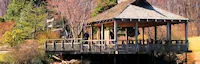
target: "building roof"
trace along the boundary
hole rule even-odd
[[[120,14],[129,4],[132,4],[130,3],[136,1],[134,0],[129,0],[124,2],[123,2],[116,5],[110,9],[107,10],[101,13],[96,16],[89,19],[88,21],[91,22],[105,20],[112,19],[116,16]]]
[[[150,6],[146,8],[144,8],[137,6],[133,5],[129,5],[122,13],[115,17],[113,18],[122,18],[137,19],[167,19],[178,20],[176,19],[181,20],[188,20],[188,19],[178,15],[174,14],[158,8],[154,6],[151,6],[150,8]]]
[[[92,18],[91,18],[88,20],[90,23],[103,21],[105,20],[118,19],[151,19],[166,20],[182,20],[186,21],[189,20],[189,19],[179,15],[174,14],[158,8],[149,4],[146,0],[140,0],[144,2],[137,2],[137,0],[136,1],[134,0],[128,0],[130,1],[123,2],[117,5],[110,9],[105,11],[102,13]]]

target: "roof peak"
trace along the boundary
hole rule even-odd
[[[132,5],[141,6],[149,6],[150,5],[149,2],[148,2],[145,0],[136,0],[135,2],[131,3]]]
[[[150,8],[148,7],[152,8],[152,5],[148,2],[145,0],[137,0],[131,3],[131,5],[133,5],[145,8]]]

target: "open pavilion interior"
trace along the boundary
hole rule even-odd
[[[188,24],[191,20],[182,16],[174,14],[158,8],[150,4],[145,0],[127,0],[129,1],[122,2],[113,7],[112,8],[105,11],[92,18],[88,19],[88,21],[87,25],[90,25],[89,30],[91,27],[91,31],[88,31],[90,34],[89,40],[77,39],[66,39],[52,40],[48,40],[45,44],[46,51],[51,52],[72,52],[75,54],[80,53],[80,54],[84,53],[111,54],[134,54],[140,52],[148,53],[152,53],[152,51],[159,52],[169,52],[180,53],[184,53],[188,51]],[[175,24],[185,24],[185,28],[184,26],[185,31],[185,35],[184,39],[180,40],[172,40],[172,25],[174,25]],[[145,28],[149,28],[147,27],[154,27],[154,38],[146,40],[144,36],[144,34]],[[166,38],[162,40],[158,39],[158,34],[157,36],[158,31],[157,29],[161,26],[166,26],[166,35],[162,35],[167,37]],[[138,38],[139,33],[141,35],[142,33],[142,38]],[[85,32],[86,28],[82,31]],[[142,29],[142,31],[140,30],[138,29]]]
[[[90,19],[89,20],[89,25],[91,26],[92,30],[90,31],[91,33],[91,39],[94,40],[111,40],[115,41],[115,44],[121,44],[122,42],[123,41],[127,43],[128,42],[131,40],[135,40],[136,42],[137,43],[142,40],[143,44],[145,42],[144,29],[150,27],[154,27],[154,36],[153,40],[155,44],[158,40],[157,33],[158,32],[157,28],[161,26],[166,26],[167,35],[165,35],[167,38],[163,40],[173,43],[170,41],[175,41],[171,39],[172,35],[172,28],[171,26],[175,24],[185,24],[185,43],[187,43],[188,37],[188,22],[191,21],[187,18],[174,14],[158,8],[150,4],[145,0],[138,0],[134,1],[130,0],[131,1],[128,1],[120,3],[114,7]],[[97,30],[96,37],[95,39],[94,37],[94,30]],[[138,39],[138,34],[142,34],[142,38]],[[112,34],[110,33],[113,33],[114,37],[112,40],[111,36]],[[143,29],[142,30],[142,32],[139,32],[139,28]],[[122,37],[122,38],[119,37],[123,36]],[[150,40],[152,40],[151,38]]]

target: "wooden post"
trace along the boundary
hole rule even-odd
[[[101,24],[101,40],[104,40],[104,24]],[[103,44],[103,41],[102,42]]]
[[[144,39],[144,29],[146,28],[142,27],[142,36],[143,34],[142,38],[143,36],[142,40],[143,38],[143,44],[145,40]]]
[[[64,52],[64,44],[65,40],[63,40],[61,44],[61,47]]]
[[[94,27],[92,25],[91,30],[91,38],[93,41],[93,33]]]
[[[101,39],[100,48],[100,52],[102,48],[102,44],[105,42],[101,40],[104,40],[104,24],[101,24]]]
[[[118,22],[116,21],[114,21],[114,36],[115,44],[117,44],[118,36],[117,37],[118,28],[117,30],[118,26]]]
[[[128,30],[129,29],[125,28],[125,32],[126,42],[126,51],[128,54],[128,47],[129,43],[128,38]]]
[[[155,31],[154,35],[155,39],[155,44],[157,41],[157,26],[154,26],[154,33]]]
[[[98,34],[100,41],[101,39],[101,27],[98,27],[99,31],[98,30],[99,36]]]
[[[185,22],[185,38],[187,45],[188,43],[188,22]]]
[[[48,49],[47,48],[47,44],[48,42],[46,40],[45,44],[45,48],[46,52]]]
[[[128,30],[129,29],[125,28],[125,34],[126,40],[126,44],[128,44]]]
[[[169,22],[167,22],[167,39],[169,42],[170,45],[171,43],[171,35],[172,37],[171,32],[171,23]]]
[[[166,25],[167,31],[167,40],[169,40],[169,22],[167,22],[167,27]]]
[[[76,42],[76,38],[74,37],[72,44],[72,49],[74,49],[74,43]]]
[[[83,49],[83,43],[80,43],[81,47],[80,53],[81,52],[85,51]],[[85,41],[80,41],[83,42]]]
[[[189,44],[188,41],[188,21],[186,21],[185,24],[185,39],[187,47],[187,50],[188,51]],[[186,64],[187,64],[187,59],[188,61],[187,56],[187,52],[184,54],[186,55]]]
[[[56,43],[57,42],[53,41],[53,51],[56,51]]]
[[[89,51],[91,51],[91,45],[93,42],[93,32],[94,28],[95,27],[91,26],[91,38],[92,42],[89,43]]]
[[[117,52],[117,48],[118,46],[117,43],[118,45],[117,39],[118,41],[118,36],[117,35],[118,31],[117,27],[118,29],[118,21],[116,21],[118,20],[114,21],[114,36],[115,48],[116,51],[114,52]]]
[[[83,37],[85,30],[82,30],[85,28],[82,27],[81,37],[83,41]]]
[[[138,41],[138,22],[136,22],[135,27],[135,36],[136,44],[137,46],[136,51],[139,52],[139,48]]]
[[[169,22],[167,22],[167,36],[168,44],[172,44],[171,41],[171,23]],[[170,58],[171,54],[170,56],[171,50],[171,46],[168,46],[169,50],[169,63],[171,63],[171,56]]]

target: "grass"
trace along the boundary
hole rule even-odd
[[[189,46],[190,44],[189,48],[193,51],[195,51],[199,52],[200,50],[200,37],[193,37],[189,38]]]
[[[195,62],[195,64],[200,64],[200,37],[192,37],[190,38],[189,39],[189,49],[192,50],[192,53],[189,54],[189,59],[192,59],[188,61],[191,63]]]
[[[6,55],[6,53],[1,53],[0,56],[0,62],[4,62],[5,60],[4,59],[4,55]]]

